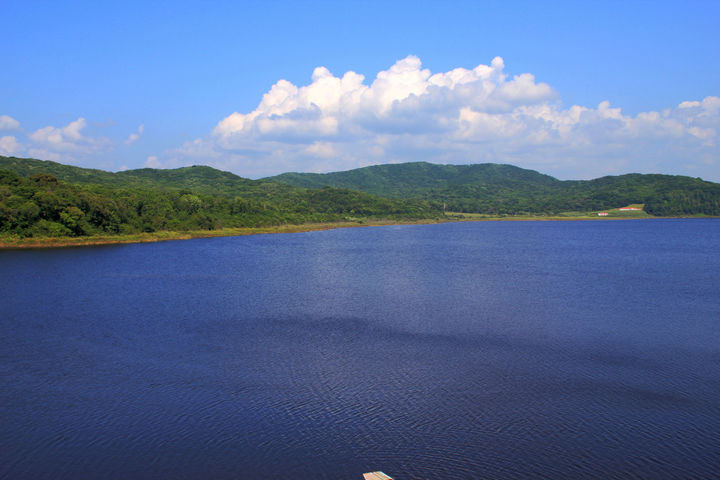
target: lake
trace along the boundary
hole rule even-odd
[[[341,229],[328,231],[98,247],[0,252],[0,479],[362,479],[362,472],[381,470],[398,479],[712,478],[720,471],[720,221],[710,219],[664,220],[623,221],[489,222]]]

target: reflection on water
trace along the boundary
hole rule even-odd
[[[494,222],[358,229],[63,250],[0,252],[0,379],[0,478],[295,478],[360,479],[362,472],[381,469],[400,480],[442,478],[712,478],[720,469],[720,344],[720,257],[716,252],[720,223],[710,220],[658,220],[623,222]]]

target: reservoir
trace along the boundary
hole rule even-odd
[[[382,470],[396,479],[680,479],[717,477],[720,467],[720,221],[707,219],[625,221],[485,222],[341,229],[306,233],[203,239],[147,244],[0,252],[0,479],[242,479],[247,478],[361,480],[363,472]]]

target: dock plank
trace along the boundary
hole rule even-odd
[[[376,472],[363,473],[364,480],[393,480],[392,478],[381,471]]]

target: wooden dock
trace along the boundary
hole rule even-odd
[[[394,480],[389,476],[380,471],[375,472],[363,473],[364,480]]]

